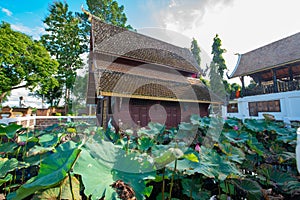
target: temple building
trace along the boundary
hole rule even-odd
[[[197,114],[203,116],[208,116],[208,108],[211,103],[220,104],[211,99],[209,90],[206,87],[199,79],[200,69],[189,49],[176,46],[130,30],[105,23],[91,15],[91,31],[90,44],[89,67],[88,93],[87,104],[97,104],[97,109],[96,114],[100,126],[106,127],[110,119],[114,125],[118,126],[121,124],[126,127],[145,126],[150,122],[158,122],[164,124],[168,127],[175,127],[181,122],[189,120],[191,114]]]
[[[236,66],[230,77],[231,78],[239,77],[242,83],[240,98],[231,101],[227,108],[228,116],[243,118],[261,118],[263,114],[273,114],[277,120],[300,120],[300,109],[297,108],[300,104],[300,33],[295,34],[246,53],[239,55],[238,61]],[[255,83],[255,86],[251,88],[246,88],[245,85],[244,80],[246,76],[250,76]]]

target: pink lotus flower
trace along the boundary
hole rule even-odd
[[[19,146],[25,146],[26,142],[21,141],[21,142],[18,143]]]
[[[195,149],[195,151],[200,152],[201,150],[200,146],[198,145],[200,144],[196,144]]]
[[[239,130],[239,128],[236,124],[233,128],[235,131]]]

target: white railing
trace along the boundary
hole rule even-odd
[[[96,116],[24,116],[24,117],[6,118],[4,118],[0,119],[0,124],[4,124],[9,125],[7,124],[15,123],[21,125],[23,121],[24,123],[25,121],[25,126],[28,127],[34,127],[36,124],[36,120],[39,119],[55,119],[60,120],[67,119],[67,122],[70,122],[74,120],[75,119],[96,119]]]

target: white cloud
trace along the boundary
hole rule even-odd
[[[9,10],[10,9],[4,8],[2,6],[1,11],[7,15],[8,16],[12,16],[13,13]]]
[[[20,89],[13,90],[12,89],[11,94],[8,98],[8,101],[2,104],[5,106],[7,105],[11,107],[18,107],[19,105],[19,97],[22,96],[24,97],[25,101],[25,105],[27,106],[41,108],[42,106],[42,100],[28,95],[31,92],[27,89],[23,88],[18,88]]]
[[[158,13],[155,14],[156,20],[160,26],[166,28],[170,28],[175,26],[177,27],[181,27],[181,30],[189,29],[193,28],[202,24],[203,18],[208,10],[209,9],[231,4],[233,0],[190,0],[171,0],[166,8],[162,9],[158,9]]]
[[[214,36],[218,34],[222,41],[222,46],[227,52],[224,56],[229,70],[231,73],[237,63],[237,57],[234,53],[245,53],[280,39],[296,33],[300,31],[300,23],[298,12],[300,5],[300,0],[290,0],[286,1],[278,0],[226,0],[170,0],[168,4],[164,6],[160,5],[155,7],[149,7],[157,26],[166,29],[182,34],[189,38],[195,37],[198,41],[198,44],[209,54],[210,54]],[[185,45],[185,47],[190,47],[190,42]]]
[[[28,27],[23,25],[24,24],[11,24],[11,28],[17,31],[23,32],[23,33],[27,34],[31,34],[33,32],[31,28]]]
[[[19,31],[26,34],[30,36],[32,36],[32,38],[38,40],[42,34],[43,35],[45,32],[45,31],[44,27],[40,26],[35,26],[37,27],[32,28],[25,26],[22,24],[11,24],[12,29],[13,29],[17,31]]]

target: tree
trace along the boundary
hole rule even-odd
[[[226,89],[224,86],[224,82],[222,78],[219,73],[217,65],[212,61],[209,68],[210,68],[209,75],[210,80],[209,83],[211,95],[210,94],[211,100],[211,101],[220,102],[225,102],[227,93],[226,94]],[[211,104],[211,112],[213,112],[215,114],[221,115],[222,113],[221,108],[219,105],[215,105]]]
[[[201,65],[201,55],[200,57],[201,50],[196,39],[194,37],[191,43],[191,48],[190,48],[193,55],[196,61],[199,66]],[[207,67],[203,70],[202,68],[201,71],[200,80],[204,85],[209,86],[209,81],[203,78],[203,76],[205,76],[208,69],[208,66],[205,66]]]
[[[201,62],[201,58],[200,55],[201,51],[197,41],[194,37],[191,43],[191,48],[190,48],[193,55],[198,65],[200,66]]]
[[[64,92],[65,105],[67,106],[69,102],[74,83],[76,79],[76,70],[82,68],[83,64],[83,61],[80,55],[87,51],[86,39],[86,35],[84,31],[80,25],[80,18],[76,17],[72,12],[68,10],[68,4],[60,2],[54,2],[49,8],[50,13],[43,22],[48,26],[45,29],[47,33],[40,38],[42,42],[53,57],[55,57],[59,64],[58,70],[57,77],[60,83],[60,88],[63,88]],[[55,95],[51,94],[48,94],[49,100]],[[59,91],[59,88],[55,88],[54,92]]]
[[[127,19],[126,15],[124,12],[124,7],[123,5],[119,6],[117,1],[113,0],[86,0],[86,3],[88,7],[89,12],[94,15],[98,17],[107,23],[122,27],[124,27],[128,29],[132,29],[131,25],[126,25]]]
[[[34,89],[39,83],[43,83],[51,79],[54,85],[59,84],[52,75],[56,73],[58,64],[55,60],[51,59],[50,55],[41,43],[33,40],[28,36],[22,33],[15,31],[13,31],[8,23],[2,22],[0,26],[0,66],[1,64],[0,73],[0,103],[10,91],[20,88],[25,88]]]
[[[221,40],[218,35],[217,33],[213,40],[212,50],[211,54],[213,54],[213,62],[214,62],[221,77],[223,80],[224,70],[228,69],[225,63],[225,61],[223,57],[223,53],[226,53],[226,50],[221,48]]]
[[[78,110],[85,107],[86,101],[87,92],[86,94],[88,79],[88,73],[85,73],[84,76],[77,76],[76,81],[74,86],[72,107],[73,108],[73,112],[77,113]]]
[[[50,79],[49,82],[47,82],[41,86],[39,90],[35,91],[32,95],[36,97],[41,98],[43,101],[43,103],[47,103],[48,104],[52,107],[53,106],[58,106],[58,105],[63,94],[63,89],[60,84],[58,84],[53,87],[49,87],[49,86],[53,86],[53,84]]]

